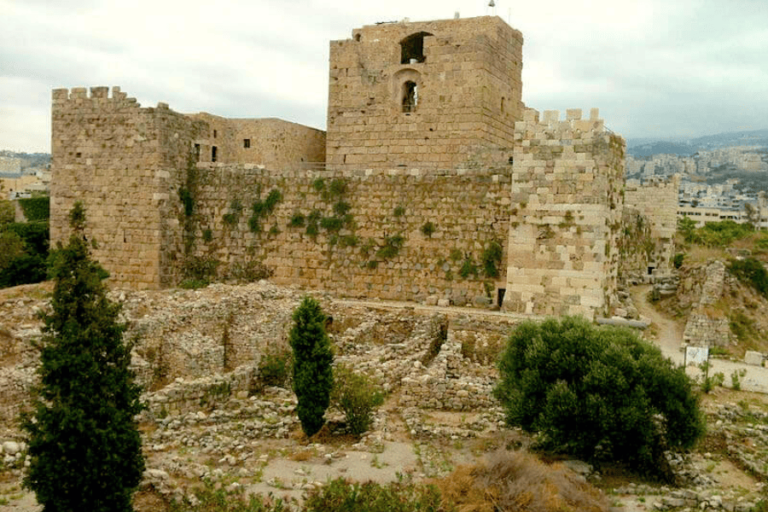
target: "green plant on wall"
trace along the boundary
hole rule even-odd
[[[252,205],[252,214],[248,222],[250,230],[255,233],[261,232],[261,221],[271,214],[275,208],[282,200],[282,193],[277,189],[272,189],[263,201],[260,198],[254,201]]]
[[[423,235],[429,238],[433,235],[436,230],[436,228],[435,224],[430,221],[428,221],[421,226],[421,231]]]
[[[481,261],[484,273],[486,277],[495,278],[499,278],[499,268],[502,261],[503,249],[500,243],[496,240],[492,240],[486,247],[483,252],[481,257]]]
[[[471,275],[477,277],[478,273],[478,268],[474,261],[471,253],[467,253],[460,269],[459,274],[463,279],[468,279]]]
[[[305,225],[305,221],[306,219],[304,215],[296,211],[292,216],[288,224],[288,226],[293,228],[302,227]]]
[[[396,208],[395,206],[393,213],[395,217],[402,217],[405,213],[405,208],[401,206],[397,206]]]
[[[243,206],[241,200],[236,199],[231,202],[230,207],[230,212],[223,215],[223,220],[226,225],[231,226],[236,226],[238,223],[243,210]]]
[[[405,240],[402,235],[399,234],[394,236],[386,238],[383,246],[380,247],[376,254],[377,257],[383,259],[388,259],[395,258],[404,244]]]

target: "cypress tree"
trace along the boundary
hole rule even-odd
[[[41,365],[38,371],[40,382],[35,391],[32,414],[23,419],[23,427],[28,435],[30,466],[24,482],[36,495],[45,512],[102,511],[132,511],[132,495],[140,482],[144,468],[140,435],[134,417],[143,409],[139,401],[140,390],[129,367],[131,357],[130,346],[122,341],[125,325],[118,321],[120,306],[108,300],[106,286],[100,281],[105,272],[90,256],[84,233],[85,212],[78,202],[70,213],[71,236],[68,245],[59,248],[51,258],[51,273],[55,283],[50,312],[44,314],[43,336],[40,343]]]
[[[303,430],[307,436],[312,436],[320,430],[325,423],[324,414],[330,403],[330,396],[333,385],[332,363],[333,359],[330,342],[325,330],[325,317],[319,304],[313,298],[305,297],[293,315],[294,324],[290,333],[289,341],[293,351],[293,388],[298,400],[297,411]]]

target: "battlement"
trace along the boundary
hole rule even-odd
[[[599,108],[591,108],[588,120],[583,118],[582,109],[567,109],[565,119],[560,120],[560,110],[545,110],[542,116],[536,109],[526,109],[523,113],[523,120],[515,123],[515,131],[519,133],[532,132],[546,132],[550,135],[555,135],[556,138],[571,139],[575,137],[561,136],[569,132],[573,132],[597,134],[602,134],[606,132],[604,120],[599,117]]]

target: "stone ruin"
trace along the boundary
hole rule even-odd
[[[608,315],[615,305],[619,274],[651,267],[662,273],[669,269],[669,235],[657,229],[646,236],[660,239],[658,251],[626,251],[625,217],[632,200],[645,202],[648,195],[624,193],[624,139],[607,129],[596,108],[584,117],[580,110],[538,113],[522,103],[522,35],[496,16],[436,21],[387,23],[355,29],[350,39],[331,42],[327,132],[275,119],[227,119],[207,114],[181,115],[162,103],[146,109],[117,88],[53,90],[52,131],[51,237],[54,244],[68,238],[67,212],[80,200],[88,213],[88,240],[94,240],[94,255],[110,273],[113,285],[136,289],[172,287],[204,269],[214,280],[249,276],[255,267],[271,274],[275,284],[336,291],[340,296],[417,301],[436,296],[444,303],[493,305],[518,313]],[[663,208],[635,208],[634,218],[656,227],[673,202]]]

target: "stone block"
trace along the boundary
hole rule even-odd
[[[758,366],[762,366],[764,357],[762,353],[754,351],[746,351],[744,359],[745,363],[751,365]]]

